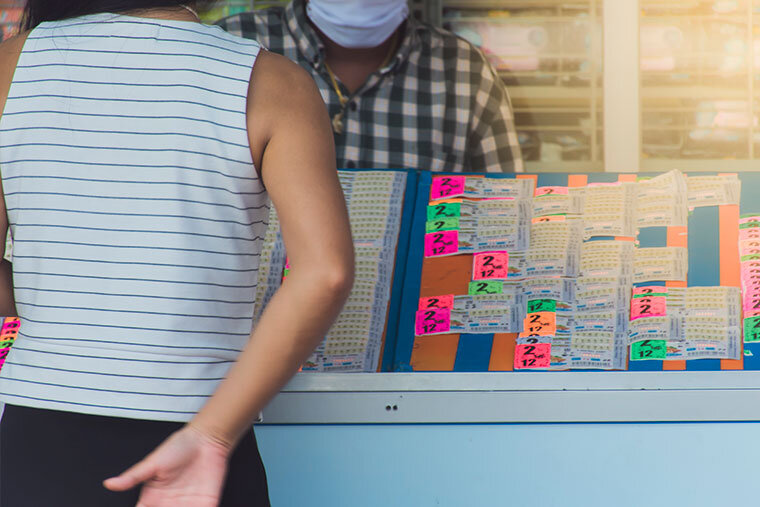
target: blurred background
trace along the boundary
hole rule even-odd
[[[678,168],[684,170],[739,170],[752,168],[760,157],[760,129],[757,122],[760,99],[760,0],[638,0],[639,52],[638,83],[639,126],[629,135],[640,142],[640,169],[651,171]],[[508,87],[513,103],[520,142],[528,171],[615,171],[604,166],[604,22],[629,23],[633,20],[616,20],[616,12],[603,13],[603,5],[616,5],[602,0],[409,0],[416,18],[453,31],[482,49]],[[233,13],[284,4],[282,0],[220,0],[205,17],[209,22]],[[15,30],[23,1],[0,1],[0,28],[5,38]]]

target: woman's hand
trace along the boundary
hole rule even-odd
[[[104,481],[104,486],[113,491],[125,491],[143,483],[137,507],[218,507],[227,468],[227,462],[230,452],[229,447],[213,439],[191,426],[187,426],[173,434],[150,454],[117,477],[110,478]]]

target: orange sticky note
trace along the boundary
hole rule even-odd
[[[538,336],[554,336],[556,333],[556,313],[552,312],[537,312],[535,313],[528,314],[524,321],[523,331],[520,333],[519,337]]]

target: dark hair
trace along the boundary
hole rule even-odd
[[[117,13],[143,9],[148,9],[166,7],[175,7],[190,4],[204,7],[213,2],[206,0],[197,1],[193,0],[27,0],[25,6],[21,24],[21,30],[29,30],[46,21],[54,21],[96,13],[109,12]]]

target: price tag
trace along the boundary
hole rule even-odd
[[[502,280],[508,278],[508,262],[509,256],[507,251],[493,251],[478,253],[473,256],[473,267],[472,280]]]
[[[455,230],[451,231],[444,231],[425,234],[424,245],[424,253],[425,257],[432,257],[437,256],[450,255],[458,253],[459,247],[459,242],[458,231]]]
[[[446,333],[450,331],[450,310],[446,308],[437,309],[421,310],[416,312],[416,317],[415,328],[417,336]]]
[[[2,330],[10,329],[17,330],[20,326],[20,319],[16,317],[9,317],[11,318],[7,318],[3,321]]]
[[[550,299],[537,299],[533,300],[529,300],[527,304],[527,313],[544,312],[556,312],[556,300]]]
[[[426,224],[426,232],[428,233],[446,230],[457,230],[460,226],[458,217],[446,217],[441,219],[429,220]]]
[[[515,349],[515,356],[514,369],[548,368],[551,363],[551,343],[538,343],[536,344],[525,344],[517,345]]]
[[[755,239],[760,238],[760,228],[752,228],[748,229],[740,229],[739,234],[739,240]]]
[[[644,340],[642,341],[636,342],[631,345],[631,360],[665,359],[667,354],[666,340]]]
[[[542,187],[537,187],[533,196],[538,197],[548,195],[568,195],[569,191],[568,187],[558,186],[546,186]]]
[[[469,283],[468,291],[468,295],[476,295],[499,294],[503,294],[503,282],[496,280],[486,280],[482,281],[474,281]]]
[[[541,336],[554,336],[556,333],[556,312],[537,312],[527,315],[524,321],[523,330],[519,335],[520,337]]]
[[[448,295],[437,296],[431,297],[424,297],[420,298],[419,303],[418,309],[422,310],[434,308],[447,308],[451,309],[454,305],[454,297],[453,293]]]
[[[430,200],[436,200],[444,198],[464,195],[466,177],[462,176],[440,176],[438,177],[434,177],[432,183]]]
[[[760,341],[760,316],[756,317],[744,318],[744,342],[747,343],[756,342]]]
[[[461,214],[461,202],[445,202],[427,206],[427,220],[430,221],[445,218],[459,217]]]
[[[651,296],[649,297],[645,297],[633,298],[631,302],[631,311],[630,320],[634,320],[645,317],[666,316],[666,297],[662,296]]]
[[[754,295],[751,297],[746,297],[746,294],[743,303],[743,308],[745,315],[750,312],[752,312],[760,310],[760,295]]]
[[[4,349],[0,349],[0,371],[10,350],[10,348],[6,348]]]

